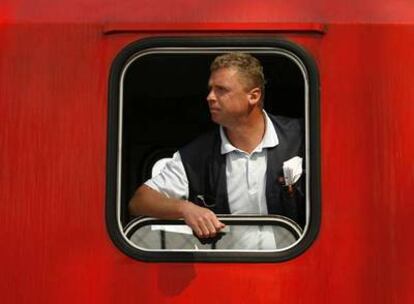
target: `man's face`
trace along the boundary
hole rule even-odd
[[[239,74],[238,70],[235,68],[222,68],[213,72],[210,76],[209,83],[209,92],[207,99],[210,110],[212,120],[217,123],[223,126],[231,126],[248,113],[252,106],[251,101],[250,91],[247,89],[245,81]]]

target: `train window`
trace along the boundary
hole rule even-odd
[[[159,38],[140,41],[132,44],[122,51],[114,61],[111,72],[109,98],[107,194],[106,216],[108,229],[112,239],[126,254],[139,259],[154,261],[229,261],[262,262],[287,260],[303,252],[315,240],[319,227],[320,210],[319,187],[319,142],[318,79],[316,65],[303,49],[289,42],[282,40],[250,38]],[[131,216],[128,212],[128,203],[138,186],[160,171],[178,149],[199,135],[215,127],[210,120],[208,107],[206,102],[209,65],[216,56],[231,51],[249,52],[261,61],[267,81],[264,108],[267,113],[281,115],[303,122],[304,152],[301,194],[304,198],[304,219],[302,223],[295,222],[289,215],[273,213],[267,215],[249,214],[244,215],[218,214],[219,218],[227,227],[214,238],[198,239],[182,219],[170,220]]]

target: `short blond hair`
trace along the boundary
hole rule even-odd
[[[259,60],[251,55],[247,53],[237,52],[231,52],[219,56],[215,58],[210,67],[210,72],[216,71],[222,68],[236,68],[239,72],[242,77],[246,80],[246,84],[249,90],[250,89],[257,87],[261,88],[262,97],[264,96],[265,80],[262,66]]]

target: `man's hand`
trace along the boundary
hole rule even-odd
[[[182,211],[182,215],[187,225],[191,227],[195,233],[199,238],[206,238],[215,237],[218,232],[225,227],[225,224],[219,221],[215,214],[210,210],[206,208],[200,207],[188,201],[186,201],[181,203]]]
[[[129,204],[129,209],[131,214],[136,216],[143,215],[155,217],[163,219],[176,219],[183,218],[186,224],[192,228],[196,235],[200,238],[206,238],[215,237],[216,235],[225,225],[219,221],[214,213],[208,209],[200,207],[188,201],[168,198],[164,195],[156,191],[145,185],[142,185],[135,193]]]

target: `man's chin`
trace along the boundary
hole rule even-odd
[[[210,112],[210,116],[212,121],[217,124],[221,124],[220,121],[221,121],[219,116],[218,113],[214,112]]]

